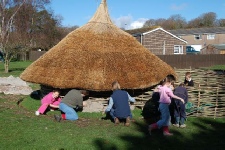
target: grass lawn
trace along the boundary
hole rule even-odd
[[[175,135],[171,137],[165,137],[162,135],[162,131],[158,130],[154,131],[150,137],[148,134],[147,129],[147,125],[142,118],[140,108],[133,111],[135,122],[132,122],[130,127],[126,127],[121,124],[119,126],[115,126],[110,120],[101,120],[101,113],[85,113],[79,112],[80,119],[77,121],[66,121],[56,122],[54,119],[54,114],[60,114],[60,111],[49,112],[45,115],[37,116],[34,115],[35,110],[40,106],[40,100],[33,99],[29,96],[17,96],[0,94],[0,139],[0,149],[78,149],[110,149],[117,150],[121,149],[125,150],[136,149],[202,149],[215,149],[213,150],[224,149],[225,143],[224,141],[225,137],[225,119],[201,118],[193,118],[189,117],[187,123],[187,128],[183,129],[174,127],[171,126],[171,130]],[[22,101],[18,106],[17,103],[19,100]]]
[[[91,150],[139,150],[154,150],[177,149],[181,150],[185,149],[216,150],[222,150],[225,146],[225,118],[200,118],[188,117],[187,123],[187,128],[183,129],[171,126],[171,131],[175,135],[171,137],[165,137],[160,130],[153,131],[151,136],[148,135],[147,128],[147,123],[143,120],[140,109],[136,109],[132,112],[133,116],[136,121],[131,123],[131,127],[126,127],[121,124],[119,126],[115,126],[110,120],[102,120],[102,116],[101,113],[88,113],[78,112],[79,120],[75,121],[66,121],[56,122],[54,119],[54,114],[60,114],[60,111],[49,112],[45,115],[37,116],[34,113],[40,105],[40,100],[33,99],[29,96],[13,95],[8,95],[0,94],[0,150],[22,149],[24,150],[37,149],[64,150],[68,149]],[[11,73],[2,75],[4,71],[4,67],[0,65],[0,76],[6,76],[13,75],[17,76],[32,62],[12,62],[10,67]],[[35,89],[38,86],[31,86]]]
[[[21,73],[21,72],[25,70],[27,66],[28,66],[33,62],[29,61],[13,61],[15,62],[10,62],[9,67],[9,73],[5,73],[4,70],[4,63],[2,62],[0,62],[0,77],[7,77],[11,75],[15,77],[18,77]]]
[[[210,69],[215,70],[221,70],[225,71],[225,65],[214,65],[216,66],[211,66]]]

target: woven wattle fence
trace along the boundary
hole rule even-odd
[[[194,87],[187,87],[188,91],[189,101],[192,105],[188,110],[187,108],[187,114],[191,116],[200,116],[217,118],[220,117],[225,117],[225,72],[223,71],[218,72],[216,71],[201,69],[177,69],[176,72],[179,75],[178,82],[176,83],[183,82],[184,78],[184,74],[188,71],[191,72],[195,85]]]
[[[225,72],[216,72],[211,70],[199,69],[175,69],[178,76],[178,79],[174,86],[176,86],[180,83],[184,81],[184,76],[186,72],[191,72],[192,76],[193,81],[194,79],[194,87],[187,87],[189,100],[189,104],[187,106],[187,112],[188,116],[200,116],[217,118],[221,117],[225,117]],[[141,90],[130,90],[128,91],[131,96],[135,97],[136,101],[132,106],[136,107],[137,108],[143,109],[147,101],[151,101],[154,86],[150,88]],[[97,92],[93,94],[88,98],[92,101],[99,101],[102,106],[103,107],[107,105],[109,98],[109,97],[111,93],[109,92],[107,93]]]

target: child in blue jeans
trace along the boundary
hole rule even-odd
[[[156,89],[155,92],[159,92],[160,96],[159,104],[159,108],[161,115],[161,119],[157,122],[150,125],[149,124],[148,130],[150,135],[151,135],[151,131],[158,128],[158,129],[163,128],[163,133],[165,136],[169,136],[173,135],[173,134],[169,132],[169,126],[171,117],[170,116],[169,106],[171,102],[171,98],[175,98],[179,100],[183,103],[184,103],[184,100],[181,98],[173,94],[173,93],[170,87],[171,87],[171,83],[172,83],[174,79],[175,78],[171,76],[167,76],[164,80],[163,84]]]

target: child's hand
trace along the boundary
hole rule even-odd
[[[181,99],[182,103],[184,104],[185,103],[183,99]]]

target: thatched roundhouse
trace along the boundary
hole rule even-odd
[[[149,87],[156,84],[163,79],[169,74],[175,75],[174,70],[167,64],[141,45],[134,37],[115,26],[112,22],[109,16],[107,7],[106,0],[102,0],[100,5],[92,19],[85,25],[77,29],[70,33],[56,45],[41,57],[30,65],[20,76],[25,81],[37,83],[59,88],[74,88],[85,89],[95,91],[106,91],[111,90],[111,83],[115,80],[119,81],[122,89],[141,89]]]

